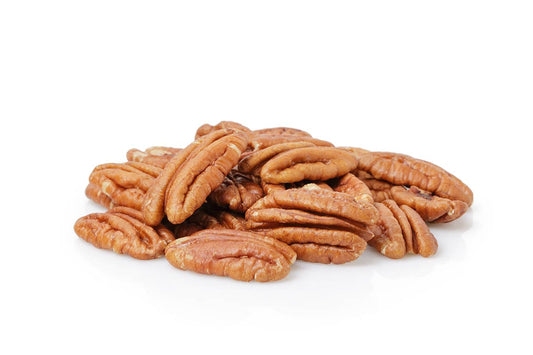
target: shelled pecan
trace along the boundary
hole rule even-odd
[[[148,190],[142,208],[143,214],[147,223],[151,225],[158,225],[165,215],[171,223],[178,224],[182,222],[201,206],[209,194],[221,184],[226,176],[237,163],[242,152],[247,147],[247,138],[244,133],[230,129],[220,129],[212,132],[199,138],[194,142],[176,154],[167,164],[162,172]]]
[[[128,151],[126,156],[128,161],[140,162],[156,166],[160,168],[164,168],[164,167],[173,156],[182,149],[177,148],[157,146],[155,147],[150,147],[143,151],[133,148]]]
[[[378,223],[368,228],[376,235],[368,243],[375,248],[382,254],[390,258],[396,259],[401,258],[407,253],[419,254],[425,257],[428,257],[436,253],[438,246],[437,241],[423,220],[416,211],[408,206],[404,205],[399,206],[394,200],[386,200],[381,203],[375,203],[380,215]]]
[[[290,270],[290,265],[294,263],[296,256],[295,252],[285,244],[272,238],[248,231],[222,230],[207,229],[195,233],[191,236],[178,239],[168,245],[165,254],[168,261],[174,266],[183,270],[189,270],[205,274],[225,276],[242,281],[257,281],[262,282],[279,280],[287,276]]]
[[[138,210],[141,208],[144,198],[146,192],[154,182],[157,177],[162,171],[162,169],[146,163],[136,162],[127,162],[125,163],[113,163],[103,164],[95,167],[89,177],[89,184],[86,190],[86,195],[92,200],[109,208],[116,206],[121,206],[130,207]]]
[[[383,152],[360,152],[352,154],[358,158],[357,172],[364,172],[370,176],[369,182],[374,179],[394,185],[388,189],[386,184],[381,185],[381,198],[393,198],[397,203],[407,205],[414,209],[428,222],[448,222],[459,218],[473,202],[473,194],[469,187],[456,177],[440,167],[431,163],[402,154]]]
[[[247,226],[252,230],[258,231],[287,243],[296,251],[299,259],[315,262],[326,263],[343,263],[356,259],[366,247],[366,239],[370,239],[373,235],[367,231],[366,225],[376,223],[378,216],[378,212],[372,204],[357,200],[350,195],[321,188],[315,184],[309,184],[302,187],[275,191],[267,195],[254,204],[246,213]]]
[[[344,175],[357,168],[357,161],[354,156],[344,150],[332,147],[303,147],[285,151],[276,155],[265,163],[261,169],[261,179],[268,183],[290,183],[305,180],[312,180],[319,181],[327,180]]]
[[[175,239],[173,233],[168,229],[161,225],[152,227],[145,224],[140,211],[126,207],[116,207],[104,213],[93,213],[78,219],[74,227],[75,231],[79,237],[99,248],[112,250],[116,253],[121,254],[127,254],[138,259],[152,259],[162,256],[167,245]]]
[[[195,135],[195,139],[196,139],[220,129],[232,129],[241,131],[247,133],[252,131],[249,128],[243,125],[236,122],[230,121],[222,121],[217,124],[213,126],[209,124],[204,124],[198,128]]]

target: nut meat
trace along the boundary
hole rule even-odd
[[[158,225],[165,215],[171,223],[177,224],[181,223],[202,205],[209,194],[222,183],[225,177],[237,163],[240,156],[247,144],[247,139],[244,133],[228,129],[221,129],[201,137],[184,149],[178,152],[167,164],[159,176],[147,192],[142,208],[143,214],[146,222],[151,225]]]
[[[126,207],[115,207],[107,212],[90,214],[77,220],[74,227],[75,231],[79,237],[99,248],[112,250],[116,253],[121,254],[127,254],[138,259],[153,259],[162,256],[167,245],[175,239],[173,233],[168,229],[161,225],[151,227],[145,224],[142,218],[142,213],[134,209]]]
[[[240,281],[257,281],[262,282],[279,280],[287,276],[290,270],[290,266],[296,259],[296,253],[285,244],[271,238],[247,231],[219,230],[206,229],[198,232],[188,237],[178,239],[168,245],[165,254],[168,261],[174,266],[183,270],[191,270],[199,273],[222,276],[227,276]]]

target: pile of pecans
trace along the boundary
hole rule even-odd
[[[244,281],[271,281],[285,278],[296,259],[310,262],[342,264],[357,259],[369,244],[387,257],[396,259],[410,253],[428,257],[436,253],[438,245],[426,222],[439,223],[452,221],[463,215],[473,201],[472,191],[456,177],[436,165],[401,154],[368,151],[360,148],[340,147],[314,137],[302,130],[285,127],[253,130],[234,122],[224,121],[214,126],[205,124],[196,131],[196,140],[184,148],[154,147],[141,151],[133,148],[127,152],[127,162],[98,165],[90,175],[86,193],[89,198],[107,208],[107,212],[90,214],[77,220],[74,227],[78,236],[98,247],[141,259],[153,259],[165,255],[170,264],[180,269],[228,277]]]

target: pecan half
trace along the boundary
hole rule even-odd
[[[463,201],[469,206],[473,203],[473,194],[469,187],[456,177],[445,170],[431,163],[402,154],[383,152],[368,152],[370,153],[360,155],[357,170],[362,170],[367,172],[377,179],[387,181],[396,185],[415,186],[440,197]]]
[[[241,173],[233,169],[224,179],[221,185],[216,188],[208,197],[208,201],[223,208],[227,208],[233,211],[243,213],[259,199],[264,195],[262,187],[250,175]]]
[[[200,137],[221,129],[231,129],[238,130],[244,132],[251,132],[251,130],[245,126],[236,122],[230,121],[222,121],[217,124],[213,126],[209,124],[204,124],[198,128],[195,135],[195,139],[201,138]]]
[[[260,171],[264,164],[277,155],[283,152],[298,148],[309,147],[314,147],[315,145],[309,142],[295,141],[297,142],[291,142],[285,143],[275,144],[266,148],[254,151],[248,154],[241,158],[238,165],[238,170],[244,173],[249,173],[258,176],[260,175]]]
[[[139,150],[134,148],[129,150],[126,155],[128,161],[140,162],[156,166],[162,168],[166,165],[171,158],[181,149],[177,148],[167,147],[162,147],[158,146],[148,148],[144,151]]]
[[[357,161],[353,154],[341,149],[330,147],[303,147],[289,150],[278,154],[264,164],[261,170],[261,179],[268,183],[290,183],[305,180],[327,180],[344,175],[355,169],[357,165]]]
[[[307,261],[325,263],[342,263],[354,260],[366,249],[366,241],[374,236],[366,229],[366,223],[374,223],[378,217],[378,213],[374,205],[364,202],[358,202],[353,196],[343,193],[321,188],[315,184],[308,184],[300,188],[273,191],[254,204],[246,213],[247,227],[287,243],[296,251],[299,259]]]
[[[163,256],[166,245],[175,239],[171,231],[161,225],[153,227],[146,225],[143,220],[141,212],[131,208],[125,207],[116,207],[105,213],[95,213],[82,217],[76,221],[74,228],[79,237],[99,248],[112,250],[116,253],[121,254],[127,254],[138,259],[151,259]]]
[[[103,164],[95,167],[89,177],[89,185],[86,190],[86,196],[98,203],[103,205],[108,208],[115,206],[124,206],[136,209],[140,209],[146,192],[154,182],[156,178],[163,170],[150,164],[135,162],[128,162],[126,163],[115,163]]]
[[[425,223],[415,210],[406,205],[398,206],[394,200],[388,200],[375,204],[380,214],[378,224],[368,227],[374,233],[375,237],[367,243],[375,248],[382,254],[390,258],[396,259],[401,258],[407,253],[419,254],[425,257],[428,257],[436,253],[438,247],[438,243]]]
[[[393,199],[400,205],[407,205],[414,209],[425,221],[443,223],[452,221],[463,215],[467,211],[468,206],[465,202],[458,200],[451,200],[446,198],[442,198],[422,190],[415,186],[408,187],[400,186],[395,186],[390,189],[391,197]]]
[[[156,225],[160,223],[165,214],[170,222],[174,224],[181,223],[202,205],[209,194],[222,183],[225,177],[237,163],[242,151],[247,147],[247,139],[245,133],[229,129],[222,129],[210,133],[199,138],[194,142],[176,154],[168,163],[146,194],[142,209],[146,222],[151,225]]]
[[[279,280],[287,276],[290,270],[290,265],[295,262],[296,254],[289,246],[272,238],[248,231],[214,230],[209,229],[197,232],[190,236],[178,239],[168,245],[165,254],[168,261],[174,266],[180,269],[194,271],[199,273],[222,276],[227,276],[239,281],[257,281],[262,282]]]

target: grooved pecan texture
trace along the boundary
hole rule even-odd
[[[247,231],[216,230],[208,229],[197,232],[188,237],[180,238],[169,244],[165,253],[167,260],[174,266],[183,270],[191,270],[199,273],[222,276],[227,276],[240,281],[257,281],[262,282],[279,280],[287,276],[290,270],[290,266],[296,258],[295,252],[285,244],[271,238]]]
[[[86,195],[92,200],[109,208],[116,206],[125,206],[140,210],[142,205],[146,191],[148,190],[162,170],[161,168],[146,163],[136,162],[128,162],[126,163],[115,163],[103,164],[95,167],[89,178],[89,185],[86,190]]]
[[[222,183],[225,177],[236,164],[247,144],[247,139],[244,133],[230,129],[220,129],[212,132],[199,138],[194,142],[176,154],[168,163],[146,194],[142,209],[145,220],[148,224],[153,225],[159,224],[165,215],[171,223],[177,224],[181,223],[202,205],[209,194]]]
[[[251,207],[246,213],[247,226],[251,229],[258,231],[289,244],[296,252],[299,259],[314,262],[339,264],[354,260],[366,249],[366,240],[373,236],[365,229],[365,224],[374,224],[378,217],[378,212],[371,203],[357,201],[353,196],[343,193],[321,188],[315,184],[308,184],[303,187],[284,190],[278,190],[267,195]]]
[[[127,254],[138,259],[152,259],[162,256],[167,245],[175,239],[173,233],[168,229],[161,225],[152,227],[145,224],[143,220],[141,212],[131,208],[125,207],[116,207],[104,213],[95,213],[79,218],[75,224],[74,228],[79,237],[99,248],[112,250],[119,254]]]
[[[404,205],[399,206],[394,200],[386,200],[381,203],[375,203],[380,215],[379,220],[377,224],[369,227],[375,236],[368,244],[374,247],[382,254],[390,258],[396,259],[401,258],[407,253],[419,254],[425,257],[428,257],[436,253],[438,246],[437,241],[423,220],[416,211],[408,206]]]
[[[414,209],[428,222],[449,222],[458,218],[466,211],[473,201],[473,194],[469,187],[456,177],[440,167],[428,162],[402,154],[383,152],[377,152],[351,151],[358,160],[357,170],[367,177],[368,186],[376,191],[373,196],[377,201],[385,199],[393,199],[399,204],[407,205]]]
[[[263,181],[276,184],[283,183],[290,183],[305,180],[315,180],[320,181],[327,180],[344,175],[357,168],[357,160],[353,155],[341,149],[330,147],[303,147],[285,151],[276,155],[262,166],[260,175]]]
[[[128,161],[140,162],[156,166],[160,168],[164,168],[164,167],[173,156],[182,149],[177,148],[167,147],[152,147],[148,148],[144,151],[133,148],[128,151],[126,155]]]

